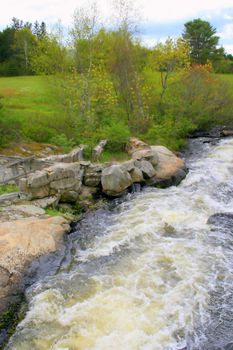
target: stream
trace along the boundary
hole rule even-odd
[[[167,189],[145,188],[140,192],[130,194],[123,200],[116,200],[83,219],[77,226],[74,232],[69,235],[66,254],[57,272],[39,280],[26,290],[26,295],[29,305],[27,314],[18,326],[5,349],[10,350],[186,350],[233,350],[233,175],[233,139],[223,139],[215,144],[203,143],[201,139],[191,140],[190,146],[191,150],[187,156],[188,175],[178,187],[173,186]]]

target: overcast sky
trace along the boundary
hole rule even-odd
[[[196,18],[200,18],[209,21],[217,30],[220,40],[220,44],[223,45],[226,51],[233,54],[233,0],[137,0],[137,7],[140,13],[142,19],[140,28],[143,39],[146,43],[152,45],[161,40],[169,36],[177,37],[182,34],[184,22]],[[60,19],[64,26],[68,27],[72,22],[72,16],[76,8],[88,2],[83,0],[7,0],[1,5],[0,18],[0,27],[1,29],[10,24],[12,17],[16,17],[25,21],[35,22],[35,20],[44,21],[50,26]],[[112,0],[96,0],[99,6],[104,18],[112,12]]]

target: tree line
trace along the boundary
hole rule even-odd
[[[233,57],[225,53],[223,49],[218,47],[219,39],[210,23],[197,19],[186,23],[181,37],[177,39],[168,38],[165,43],[158,43],[152,48],[146,48],[135,34],[135,26],[126,2],[121,1],[117,23],[109,29],[101,24],[95,3],[90,7],[76,10],[68,44],[63,43],[60,26],[56,34],[49,34],[44,23],[27,23],[14,19],[11,26],[0,32],[0,52],[0,73],[4,75],[27,74],[42,74],[48,76],[54,92],[63,111],[60,115],[51,115],[49,120],[38,120],[38,116],[31,117],[31,128],[41,128],[42,133],[32,132],[36,141],[73,144],[84,143],[95,143],[102,138],[109,139],[108,147],[113,151],[122,150],[129,135],[136,135],[149,142],[162,143],[176,150],[182,146],[188,133],[197,128],[207,128],[214,124],[231,123],[232,95],[226,81],[211,73],[215,72],[233,72]]]
[[[75,47],[67,44],[65,45],[59,40],[58,36],[48,33],[45,22],[25,22],[14,17],[11,24],[0,32],[0,76],[32,75],[35,74],[54,74],[64,68],[64,60],[66,60],[66,69],[69,60],[69,65],[73,64],[71,57],[74,52]],[[233,73],[233,56],[226,53],[223,47],[218,47],[219,43],[219,38],[216,34],[216,29],[209,22],[199,19],[195,19],[184,24],[184,30],[181,36],[185,42],[189,44],[189,54],[191,63],[196,64],[204,64],[211,62],[215,71],[219,73]],[[145,56],[149,56],[153,50],[144,46],[142,43],[137,42],[137,49],[141,49],[141,54]],[[71,39],[74,35],[75,31],[78,36],[83,36],[83,41],[87,41],[91,38],[85,37],[86,33],[77,32],[77,20],[70,32]],[[93,29],[93,38],[97,35],[95,23],[92,23]],[[114,31],[105,28],[110,36]],[[157,50],[159,45],[155,45],[154,49]],[[104,30],[101,27],[99,31]]]

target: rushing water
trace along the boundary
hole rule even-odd
[[[7,348],[9,350],[157,350],[185,349],[192,350],[233,349],[233,276],[233,232],[232,217],[222,217],[211,225],[207,224],[208,217],[218,212],[233,213],[233,139],[227,139],[213,146],[196,141],[192,145],[195,155],[189,156],[189,173],[180,186],[166,189],[146,188],[141,192],[132,195],[123,202],[98,211],[81,223],[70,237],[70,256],[66,258],[56,274],[34,284],[27,292],[29,310],[25,318],[19,325]]]

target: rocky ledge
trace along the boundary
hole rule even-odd
[[[106,195],[110,197],[118,197],[122,195],[131,188],[133,184],[162,186],[165,187],[173,184],[177,185],[186,175],[185,162],[163,146],[150,146],[137,139],[131,138],[127,148],[128,154],[131,156],[131,160],[119,163],[117,162],[99,164],[81,160],[70,163],[58,162],[51,166],[35,172],[20,180],[19,184],[21,192],[27,200],[32,200],[52,197],[57,199],[57,203],[73,203],[81,199],[84,189],[86,193],[88,187],[91,196],[97,193]]]
[[[2,312],[12,296],[15,295],[16,285],[20,282],[25,269],[35,258],[47,253],[52,252],[58,249],[60,243],[64,233],[69,232],[70,228],[69,223],[62,217],[28,217],[23,219],[12,221],[1,222],[0,227],[0,312]]]

